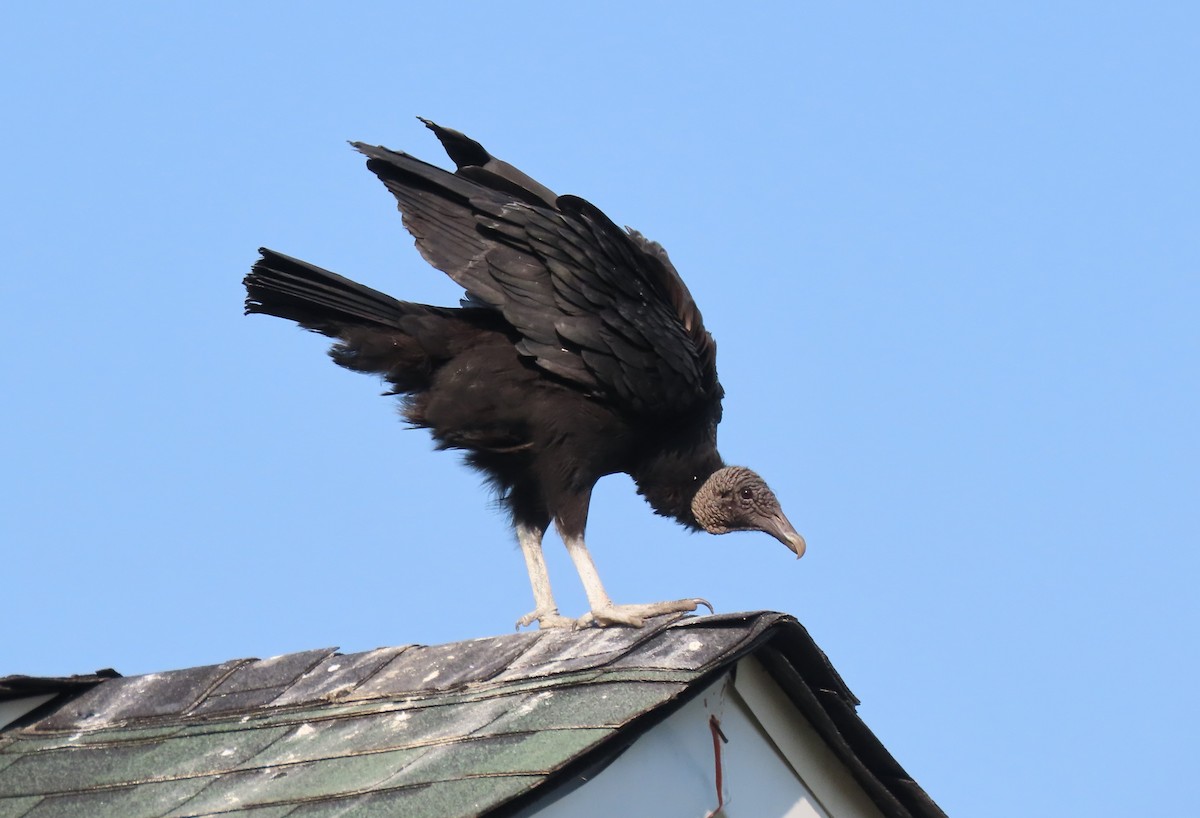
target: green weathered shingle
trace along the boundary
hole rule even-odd
[[[738,626],[700,630],[664,622],[639,630],[524,633],[431,647],[411,646],[345,656],[330,649],[100,682],[39,721],[0,733],[0,818],[83,815],[92,818],[180,818],[203,815],[305,818],[340,814],[426,816],[477,815],[532,789],[572,761],[601,746],[630,723],[680,696],[722,656],[728,657],[758,631],[741,619]]]

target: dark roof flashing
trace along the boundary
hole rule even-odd
[[[0,677],[0,701],[4,701],[51,693],[75,693],[83,691],[110,679],[118,678],[122,675],[112,668],[97,670],[94,674],[74,675],[67,677],[40,677],[24,675],[13,675]]]

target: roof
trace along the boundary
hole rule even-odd
[[[618,755],[636,738],[748,654],[758,658],[886,816],[943,816],[855,714],[856,699],[803,627],[789,615],[762,612],[653,621],[642,629],[525,632],[436,646],[404,646],[346,655],[327,649],[140,676],[95,679],[86,693],[63,692],[65,703],[46,705],[0,733],[0,817],[27,818],[86,815],[92,818],[175,818],[219,815],[240,818],[331,818],[336,815],[511,815],[553,786]]]

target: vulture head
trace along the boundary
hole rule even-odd
[[[718,469],[702,484],[692,500],[691,509],[696,520],[705,531],[714,534],[723,534],[735,531],[758,530],[772,535],[800,557],[805,553],[806,542],[786,518],[775,495],[760,476],[748,468],[736,466]]]

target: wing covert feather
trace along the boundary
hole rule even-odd
[[[429,123],[459,168],[453,173],[386,148],[353,143],[368,159],[367,165],[395,196],[405,224],[423,257],[466,289],[471,300],[498,310],[519,335],[517,350],[533,359],[540,368],[630,412],[643,415],[669,416],[708,407],[719,419],[721,392],[715,368],[715,345],[688,290],[661,247],[635,231],[623,231],[591,204],[576,196],[558,196],[513,167],[491,157],[480,145],[459,133]]]

